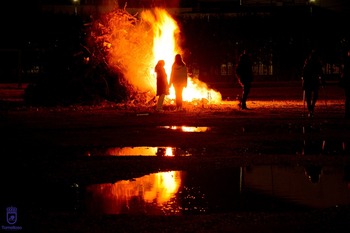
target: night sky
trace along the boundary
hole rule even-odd
[[[29,13],[35,9],[38,5],[43,4],[53,4],[57,3],[62,4],[68,4],[72,3],[72,0],[19,0],[15,1],[4,1],[2,5],[9,8],[8,14],[12,14],[21,11],[21,13]],[[349,11],[350,9],[350,1],[346,0],[315,0],[314,4],[323,7],[339,11]],[[239,0],[206,0],[202,2],[211,2],[215,5],[215,2],[237,2],[241,1]],[[265,0],[260,1],[265,3],[269,1]],[[202,1],[200,0],[194,0],[191,2]],[[245,0],[240,0],[244,3]],[[85,0],[81,0],[82,2]],[[246,2],[248,3],[250,0]]]
[[[60,2],[61,3],[70,4],[73,0],[18,0],[16,1],[5,1],[2,3],[3,9],[7,8],[0,16],[0,20],[2,27],[3,33],[4,31],[2,40],[8,36],[11,37],[11,34],[18,34],[18,31],[25,25],[26,30],[27,29],[36,25],[26,25],[30,20],[41,14],[40,9],[40,4],[47,4]],[[339,13],[343,12],[346,17],[350,17],[350,0],[316,0],[315,5],[332,10],[339,12]],[[221,0],[203,0],[205,2],[211,2],[214,4]],[[221,1],[239,2],[239,0],[222,0]],[[192,2],[201,1],[201,0],[192,0]],[[262,0],[262,2],[270,2],[266,0]],[[245,0],[242,0],[244,4]],[[80,0],[83,2],[84,0]]]

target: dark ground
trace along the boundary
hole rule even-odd
[[[118,105],[110,103],[92,107],[75,106],[64,108],[27,108],[14,101],[13,95],[3,89],[0,118],[0,129],[2,141],[1,154],[2,190],[6,190],[2,198],[2,206],[10,205],[11,201],[27,206],[30,201],[26,196],[26,190],[35,188],[35,185],[70,183],[86,184],[112,182],[122,179],[129,179],[153,172],[169,170],[206,169],[268,164],[295,165],[309,163],[322,165],[343,166],[349,165],[350,153],[348,146],[350,142],[349,120],[344,119],[343,98],[343,91],[335,85],[330,85],[321,91],[314,118],[307,118],[305,114],[300,86],[296,83],[284,83],[279,85],[254,85],[247,105],[252,109],[246,111],[238,110],[235,97],[241,90],[222,87],[218,89],[225,98],[229,97],[232,101],[224,101],[220,104],[204,104],[200,106],[185,105],[186,112],[172,112],[172,106],[165,104],[165,113],[157,113],[149,106]],[[22,232],[186,232],[350,232],[350,207],[335,207],[330,209],[298,212],[241,212],[214,214],[179,216],[96,216],[79,213],[55,212],[44,212],[39,208],[24,208],[25,216]],[[90,148],[141,146],[154,146],[206,148],[206,156],[174,157],[88,157],[81,154]],[[213,130],[203,133],[192,133],[160,129],[155,126],[182,126],[208,126]],[[320,152],[303,154],[303,142],[310,140],[325,140],[329,146]],[[343,142],[347,147],[341,151],[333,149],[336,142]]]

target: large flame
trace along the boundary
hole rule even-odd
[[[158,8],[154,8],[150,10],[145,10],[141,12],[140,19],[137,23],[133,22],[128,16],[121,16],[117,13],[115,17],[110,19],[108,24],[110,35],[108,39],[111,45],[109,60],[109,64],[113,66],[117,66],[123,73],[126,79],[138,90],[143,93],[148,93],[150,97],[154,97],[156,90],[156,75],[154,71],[154,67],[158,60],[165,60],[165,67],[169,81],[172,63],[173,64],[176,53],[182,54],[182,50],[178,44],[180,30],[176,22],[165,9]],[[210,88],[196,77],[192,78],[188,76],[188,86],[184,89],[183,96],[184,101],[203,100],[204,98],[208,102],[215,103],[221,101],[221,94]],[[170,99],[175,99],[175,91],[171,87],[170,94],[165,98]]]

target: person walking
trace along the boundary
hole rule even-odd
[[[246,51],[245,49],[242,54],[240,56],[239,61],[236,68],[236,74],[238,75],[238,79],[239,83],[243,89],[241,99],[239,105],[242,110],[247,109],[248,109],[246,103],[251,87],[251,83],[253,80],[252,62],[249,56]]]
[[[317,51],[316,50],[312,50],[308,57],[305,59],[303,68],[302,73],[302,85],[304,97],[304,101],[306,101],[307,107],[309,113],[308,114],[309,117],[313,117],[314,113],[315,106],[318,99],[318,98],[320,83],[324,84],[322,67],[322,63],[319,55]]]
[[[163,104],[165,96],[169,94],[169,86],[167,78],[167,75],[164,67],[165,65],[165,61],[163,60],[159,60],[156,65],[155,67],[156,79],[156,96],[158,96],[158,98],[156,110],[159,111],[163,111]]]
[[[341,74],[340,82],[340,86],[344,89],[345,97],[345,118],[350,118],[350,49],[349,49],[345,58],[344,57],[343,66],[343,70]]]
[[[183,93],[183,89],[187,87],[187,80],[188,76],[187,67],[183,60],[181,55],[176,53],[175,57],[174,64],[173,62],[170,78],[170,80],[169,84],[174,86],[175,93],[176,109],[178,111],[182,111],[183,109],[183,99],[182,95]]]

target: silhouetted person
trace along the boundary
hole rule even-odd
[[[182,106],[183,102],[182,96],[183,92],[183,89],[187,87],[187,67],[182,58],[180,54],[176,54],[175,57],[174,64],[173,62],[172,69],[169,84],[174,86],[176,102],[176,110],[181,111],[183,110]]]
[[[350,184],[350,165],[345,165],[344,168],[344,177],[343,177],[345,182],[347,182],[350,188]]]
[[[305,174],[308,178],[310,182],[315,184],[319,182],[320,180],[321,175],[322,171],[322,167],[319,165],[309,165],[305,166]]]
[[[315,50],[312,50],[312,51],[309,56],[305,60],[302,72],[302,78],[304,95],[307,106],[309,112],[308,116],[311,117],[314,115],[314,111],[316,103],[318,99],[318,95],[320,83],[321,82],[323,77],[322,64],[321,60],[318,54]]]
[[[165,95],[169,94],[169,85],[167,79],[167,75],[164,67],[165,63],[165,61],[163,60],[159,60],[155,67],[156,77],[156,96],[159,96],[158,99],[156,110],[158,111],[162,111],[163,110],[162,108],[165,96]]]
[[[238,80],[243,89],[240,103],[239,105],[241,109],[248,109],[246,103],[251,87],[251,83],[253,80],[252,62],[249,56],[246,52],[246,50],[244,50],[242,54],[240,56],[239,61],[236,68],[236,73],[238,76]]]
[[[344,57],[343,66],[343,71],[341,75],[340,84],[343,89],[344,89],[345,97],[345,116],[346,118],[350,118],[350,51],[349,49],[345,58]]]

